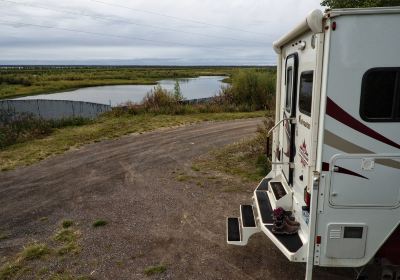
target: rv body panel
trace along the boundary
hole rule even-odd
[[[313,12],[293,30],[273,44],[278,55],[277,72],[275,126],[273,130],[272,161],[272,170],[260,183],[254,192],[253,205],[257,227],[266,234],[290,261],[307,262],[306,279],[311,279],[313,265],[335,267],[359,267],[365,265],[376,256],[400,264],[400,211],[400,58],[397,47],[400,42],[400,7],[390,8],[332,10],[323,16],[318,12]],[[272,233],[271,228],[273,224],[270,217],[274,208],[281,206],[291,211],[300,225],[298,235],[292,238],[297,245],[287,245],[281,237]],[[391,90],[395,93],[392,100],[375,98],[377,92],[384,95]],[[280,184],[283,196],[277,197],[273,191],[273,184]],[[370,78],[382,86],[369,85]],[[392,85],[384,79],[392,75]],[[375,117],[383,111],[384,117]]]
[[[319,196],[323,197],[319,200],[316,236],[321,236],[320,251],[315,263],[322,266],[337,266],[356,267],[364,265],[372,259],[385,241],[398,226],[400,219],[400,191],[399,187],[400,175],[400,156],[398,142],[400,138],[400,122],[388,122],[366,121],[361,116],[360,111],[363,80],[369,69],[399,67],[400,61],[396,46],[400,41],[398,29],[400,22],[399,14],[351,14],[345,13],[326,20],[326,26],[330,27],[328,32],[330,38],[325,59],[326,63],[325,110],[323,125],[320,132],[321,160],[321,170],[324,177],[324,190],[320,189]],[[365,239],[358,248],[365,253],[356,255],[332,254],[328,250],[333,244],[345,248],[348,241],[358,242]],[[355,238],[345,237],[346,226],[351,227],[363,226],[363,233]],[[334,226],[341,228],[340,234],[331,230]],[[335,21],[336,29],[332,31],[332,25]]]

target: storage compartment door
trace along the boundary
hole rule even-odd
[[[399,157],[372,157],[364,155],[337,155],[332,158],[329,167],[331,176],[330,199],[330,203],[334,206],[367,207],[395,207],[399,205],[400,201],[400,182]]]

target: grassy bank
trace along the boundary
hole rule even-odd
[[[70,90],[83,87],[107,85],[140,84],[155,84],[158,80],[165,79],[172,79],[196,77],[203,75],[225,75],[230,76],[241,68],[237,67],[70,67],[66,68],[48,67],[32,67],[21,68],[0,68],[0,99],[61,91]],[[256,69],[259,71],[268,71],[266,67]]]
[[[273,125],[273,120],[271,112],[270,112],[265,115],[263,125],[259,126],[255,137],[238,142],[213,151],[205,157],[199,158],[193,165],[192,169],[197,170],[204,170],[218,173],[223,177],[227,175],[239,179],[243,182],[249,182],[256,183],[270,172],[271,165],[267,158],[265,151],[267,138],[267,130]],[[234,185],[231,187],[226,187],[223,191],[230,192],[240,190]]]
[[[116,116],[112,115],[104,116],[92,123],[76,126],[66,127],[54,130],[51,134],[41,138],[9,146],[0,151],[0,170],[7,170],[22,166],[26,166],[46,158],[50,156],[62,153],[70,149],[77,148],[85,144],[102,140],[115,138],[132,133],[139,133],[164,127],[168,127],[204,121],[219,121],[246,118],[261,117],[266,113],[259,110],[255,112],[215,113],[199,113],[183,115],[164,115],[144,114],[136,115],[124,114]]]

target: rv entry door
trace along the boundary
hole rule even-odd
[[[283,148],[283,173],[289,185],[293,185],[293,166],[295,151],[295,122],[290,121],[289,119],[296,119],[296,98],[298,63],[298,58],[297,53],[287,56],[285,66],[285,85],[284,106],[282,114],[283,119],[287,119],[287,120],[283,122],[284,129],[283,130]]]

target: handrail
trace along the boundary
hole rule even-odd
[[[296,119],[294,118],[286,118],[281,120],[277,123],[268,131],[267,136],[271,136],[270,135],[274,129],[280,125],[280,123],[282,123],[284,121],[288,121],[288,120],[292,121]]]

